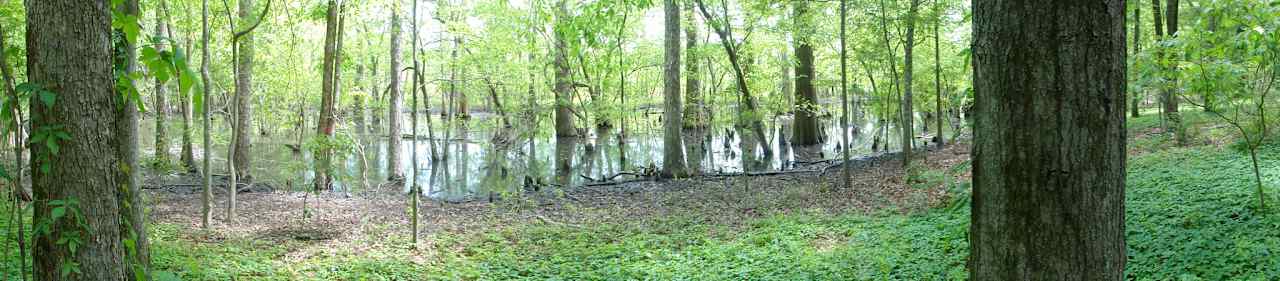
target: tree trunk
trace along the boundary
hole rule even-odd
[[[562,30],[569,24],[566,0],[562,0],[557,3],[555,32],[554,39],[554,66],[555,70],[554,77],[555,105],[555,129],[557,137],[576,137],[577,133],[572,119],[571,102],[573,89],[570,80],[570,68],[568,64],[567,54],[566,31]]]
[[[254,51],[254,36],[250,33],[246,33],[237,39],[238,43],[237,49],[235,87],[236,121],[234,159],[237,178],[247,181],[251,181],[252,141],[253,132],[252,111],[253,88],[252,81]],[[240,26],[248,27],[253,25],[253,18],[254,0],[239,0],[238,14]]]
[[[211,138],[210,134],[211,130],[211,114],[209,110],[211,81],[209,72],[210,56],[209,45],[210,41],[209,14],[208,0],[202,0],[202,41],[201,72],[202,88],[202,100],[201,109],[203,117],[202,144],[202,163],[203,168],[202,181],[202,228],[208,229],[212,218],[211,160],[212,156]]]
[[[915,41],[915,30],[918,8],[920,0],[911,0],[908,14],[906,40],[904,50],[904,77],[903,85],[904,89],[901,104],[902,123],[901,128],[902,132],[901,136],[902,140],[903,164],[904,167],[910,167],[911,160],[913,157],[912,149],[914,145],[914,126],[913,87],[913,52]]]
[[[1168,123],[1175,136],[1176,142],[1181,145],[1186,143],[1186,132],[1183,126],[1179,111],[1179,95],[1176,91],[1180,91],[1176,75],[1170,75],[1167,78],[1169,84],[1164,89],[1163,95],[1164,103],[1164,109]],[[1165,9],[1167,16],[1165,20],[1167,27],[1167,36],[1171,39],[1177,36],[1178,26],[1179,0],[1167,0]],[[1170,66],[1169,72],[1177,71],[1176,66]],[[1165,55],[1170,55],[1166,52]]]
[[[665,27],[664,31],[664,107],[663,115],[664,128],[663,163],[662,178],[675,178],[687,176],[682,135],[682,113],[680,79],[680,46],[680,7],[675,0],[664,0]]]
[[[390,82],[389,90],[387,123],[388,127],[387,165],[389,181],[404,181],[401,156],[401,121],[402,101],[400,72],[401,62],[401,25],[398,7],[392,9],[390,43],[390,68],[388,73]]]
[[[55,94],[56,98],[52,105],[46,104],[35,94],[30,98],[32,130],[54,132],[67,138],[56,138],[59,151],[55,156],[48,145],[31,145],[32,167],[41,167],[32,172],[35,197],[33,222],[50,222],[48,232],[35,234],[33,255],[35,280],[122,280],[126,278],[125,248],[121,240],[122,220],[118,191],[129,187],[131,181],[127,173],[122,173],[120,163],[124,163],[124,141],[129,140],[128,133],[119,131],[127,121],[116,107],[124,102],[114,90],[112,28],[112,21],[109,1],[44,0],[27,2],[27,71],[29,81]],[[60,219],[53,219],[54,202],[66,203],[73,200],[77,203],[71,209],[80,212],[63,212]],[[73,253],[57,240],[76,236],[81,244]],[[60,269],[73,261],[79,273],[63,276]],[[70,216],[82,216],[84,224],[75,224]]]
[[[685,54],[686,58],[684,62],[686,79],[685,95],[686,103],[683,110],[683,126],[688,129],[704,129],[708,126],[707,121],[704,115],[704,102],[700,92],[701,84],[699,77],[699,55],[696,50],[698,37],[695,18],[691,2],[685,2],[685,18],[686,24],[684,27],[686,37],[685,42]]]
[[[807,1],[795,1],[794,6],[794,12],[793,17],[795,24],[793,35],[795,47],[795,53],[798,63],[795,69],[795,97],[793,135],[793,144],[804,146],[814,145],[820,143],[817,115],[819,107],[813,82],[815,73],[814,66],[814,53],[810,38],[813,32]]]
[[[1126,139],[1124,106],[1126,78],[1124,1],[1059,2],[1039,5],[1021,2],[985,0],[974,2],[974,77],[976,97],[973,163],[973,192],[970,237],[970,278],[974,280],[1122,280],[1126,261],[1124,202]]]
[[[318,137],[325,138],[330,138],[334,135],[335,109],[335,74],[337,65],[336,58],[336,40],[338,35],[339,5],[337,0],[329,0],[327,5],[326,26],[322,72],[322,92],[321,109],[318,115],[317,130]],[[331,186],[331,180],[328,173],[330,167],[331,149],[322,147],[317,154],[317,162],[315,170],[314,190],[329,190]]]
[[[850,150],[849,140],[850,136],[849,123],[849,114],[848,83],[846,30],[847,20],[847,0],[841,0],[839,7],[839,46],[841,85],[841,142],[842,166],[842,188],[852,188],[851,179]]]
[[[155,157],[157,162],[169,164],[171,158],[169,153],[170,141],[167,133],[166,116],[168,107],[167,102],[167,84],[156,77],[155,82],[154,104],[152,109],[155,113],[155,126],[154,130],[155,138]],[[167,24],[161,20],[157,20],[154,36],[161,37],[167,36]],[[154,47],[159,51],[164,51],[166,43],[162,41]],[[157,19],[162,18],[160,12],[157,8],[156,13]]]
[[[941,85],[941,79],[940,41],[941,39],[939,31],[943,18],[942,12],[940,10],[941,0],[936,0],[934,5],[936,20],[933,29],[935,61],[934,62],[935,100],[936,106],[935,110],[936,122],[936,132],[934,138],[934,142],[941,148],[946,144],[943,136],[944,129],[943,122],[945,114],[943,111],[943,93]]]
[[[194,119],[193,104],[192,100],[194,96],[201,93],[183,93],[180,99],[180,108],[182,116],[182,131],[181,150],[180,154],[181,162],[189,174],[198,172],[197,165],[194,156],[194,152],[192,120]],[[192,41],[188,35],[186,47],[182,50],[185,54],[191,54]],[[186,68],[181,71],[187,71]],[[188,55],[188,58],[192,57]]]
[[[1133,36],[1133,55],[1137,56],[1141,50],[1140,45],[1141,31],[1140,27],[1141,21],[1141,6],[1135,4],[1134,13]],[[1130,109],[1130,115],[1132,118],[1136,118],[1140,117],[1140,109],[1139,107],[1142,96],[1140,90],[1132,93]]]
[[[771,147],[768,142],[762,121],[759,116],[757,103],[748,86],[744,69],[740,62],[740,58],[732,35],[731,21],[727,11],[728,7],[723,7],[725,12],[721,23],[715,23],[713,18],[706,8],[705,3],[701,0],[695,0],[699,10],[703,17],[717,34],[729,60],[731,67],[734,72],[736,87],[740,94],[743,104],[749,113],[744,116],[750,120],[741,120],[741,122],[749,124],[761,145],[763,151],[765,155],[771,155]],[[722,23],[724,26],[717,26]]]
[[[127,264],[126,281],[139,279],[133,271],[143,272],[143,280],[149,279],[150,273],[149,243],[146,234],[146,225],[140,187],[141,173],[138,167],[138,107],[126,99],[123,106],[115,106],[118,117],[116,123],[117,141],[119,161],[116,165],[118,176],[122,181],[116,191],[120,215],[122,219],[119,230],[122,241],[132,241],[135,246],[131,248],[125,248],[123,261]],[[125,40],[123,45],[117,44],[117,55],[123,52],[123,57],[116,57],[116,71],[123,69],[126,73],[138,72],[137,43]],[[124,0],[125,13],[136,17],[140,16],[138,0]],[[116,30],[118,34],[123,34],[124,30]]]
[[[418,114],[419,112],[417,94],[419,84],[422,79],[416,74],[421,73],[418,57],[418,36],[419,29],[418,4],[418,0],[413,0],[412,5],[412,19],[411,58],[414,70],[413,83],[411,87],[411,131],[414,137],[411,143],[411,169],[410,176],[412,183],[410,191],[411,203],[411,248],[416,248],[418,241],[419,219],[419,210],[421,190],[418,174],[420,170],[419,165],[417,149],[418,123]]]

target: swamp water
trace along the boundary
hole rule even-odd
[[[478,113],[469,121],[454,121],[447,130],[439,116],[420,116],[419,137],[411,138],[408,122],[404,122],[400,167],[388,167],[386,134],[346,134],[353,144],[349,152],[334,165],[335,191],[355,193],[408,193],[410,184],[421,184],[425,197],[452,202],[487,199],[528,191],[534,187],[571,187],[606,179],[626,180],[662,166],[662,127],[656,118],[640,118],[627,123],[627,136],[619,142],[619,127],[584,130],[583,136],[575,138],[557,138],[547,125],[536,131],[494,128],[494,119]],[[839,120],[826,118],[820,122],[826,141],[822,144],[809,147],[794,147],[789,144],[791,132],[790,116],[766,120],[768,154],[750,131],[729,126],[718,126],[699,131],[686,130],[684,141],[688,167],[701,173],[724,173],[790,170],[798,164],[840,157]],[[255,135],[253,141],[251,174],[253,182],[267,184],[277,189],[309,190],[314,176],[311,154],[300,142],[295,129],[291,127]],[[860,118],[851,121],[849,133],[852,157],[872,154],[877,130],[888,131],[879,137],[881,150],[886,146],[896,150],[900,139],[892,125],[882,129],[873,118]],[[211,166],[215,174],[227,174],[226,156],[230,133],[224,120],[216,119],[214,123]],[[154,158],[154,119],[140,121],[140,159]],[[176,159],[180,150],[181,124],[174,118],[168,122],[172,158]],[[202,158],[200,124],[198,120],[193,125],[194,150],[198,166]],[[432,118],[438,160],[432,160],[431,140],[426,137],[426,118]],[[390,168],[400,169],[406,178],[404,187],[386,181]],[[412,153],[417,155],[419,172],[412,173]],[[347,124],[337,131],[356,131],[355,127]],[[313,130],[304,127],[309,136]]]

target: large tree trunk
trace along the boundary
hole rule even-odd
[[[329,0],[327,5],[326,26],[322,72],[322,92],[321,109],[318,115],[317,130],[318,137],[329,138],[334,135],[335,109],[335,89],[336,53],[336,40],[338,35],[339,7],[337,0]],[[317,162],[315,170],[314,190],[329,190],[331,186],[331,180],[329,175],[331,152],[328,148],[322,148],[317,154]]]
[[[554,65],[555,71],[554,75],[555,107],[555,129],[557,137],[576,137],[577,133],[574,126],[571,106],[573,89],[570,80],[570,68],[568,64],[567,53],[566,32],[562,29],[566,28],[569,23],[566,0],[562,0],[557,3],[556,14],[556,30],[554,38]]]
[[[155,138],[155,147],[154,156],[158,162],[165,163],[169,163],[171,158],[169,153],[170,141],[167,133],[166,116],[168,107],[167,103],[167,87],[166,83],[158,78],[155,78],[155,87],[153,111],[155,112],[155,126],[154,130]],[[155,31],[155,36],[160,37],[167,36],[167,24],[162,20],[157,20]],[[165,42],[159,42],[155,48],[159,51],[165,50]],[[162,18],[160,10],[156,9],[156,19]]]
[[[252,101],[253,97],[252,86],[253,59],[255,54],[254,45],[254,37],[250,31],[239,37],[237,49],[235,87],[235,127],[235,153],[233,159],[237,178],[246,181],[251,181],[252,141],[253,132],[252,125]],[[238,15],[240,22],[240,26],[246,27],[253,26],[253,16],[254,0],[239,0]]]
[[[795,53],[798,63],[795,68],[795,91],[794,96],[795,100],[794,113],[793,136],[792,142],[797,145],[806,146],[820,143],[817,114],[819,107],[813,82],[815,73],[814,66],[814,53],[810,40],[812,33],[811,15],[810,15],[807,1],[795,1],[794,6],[794,12],[793,16],[795,24],[793,36],[795,47]]]
[[[1122,280],[1126,261],[1124,201],[1126,131],[1125,126],[1126,55],[1125,50],[1124,1],[1116,0],[1052,3],[983,0],[974,2],[974,77],[976,114],[974,143],[970,272],[972,280]]]
[[[387,124],[388,122],[388,131],[387,135],[388,141],[387,152],[388,156],[387,160],[388,180],[393,181],[400,181],[404,179],[401,156],[401,121],[402,101],[400,72],[401,62],[400,56],[401,52],[401,24],[398,9],[393,9],[391,21],[390,58],[390,68],[388,73],[390,82],[389,90]]]
[[[682,114],[680,80],[680,52],[681,48],[680,39],[680,8],[675,0],[664,0],[664,9],[665,26],[664,39],[664,102],[663,118],[664,124],[663,169],[661,175],[666,178],[683,177],[687,176],[682,135]]]
[[[704,129],[708,126],[706,117],[704,115],[704,102],[701,93],[701,82],[699,78],[700,73],[698,52],[696,51],[698,38],[695,16],[693,11],[692,2],[685,1],[685,20],[687,25],[684,26],[685,36],[685,52],[686,59],[684,60],[686,80],[685,93],[686,102],[683,111],[683,127],[690,129]]]
[[[29,81],[55,94],[57,100],[51,105],[43,103],[36,94],[30,97],[33,130],[53,130],[66,138],[58,138],[58,152],[55,156],[48,145],[33,145],[31,167],[41,167],[32,171],[35,200],[33,221],[50,223],[48,232],[34,236],[34,276],[36,280],[124,280],[126,269],[121,232],[122,225],[118,189],[127,189],[131,181],[127,173],[122,173],[120,163],[124,163],[122,144],[130,136],[120,130],[125,121],[117,106],[125,103],[115,91],[113,68],[112,20],[109,1],[57,0],[27,1],[27,71]],[[64,204],[73,200],[79,212],[59,212],[63,216],[55,221],[52,215],[54,201]],[[76,236],[82,242],[73,255],[64,244],[57,240]],[[63,277],[61,268],[72,261],[80,272]],[[76,224],[69,216],[82,216],[84,224]]]

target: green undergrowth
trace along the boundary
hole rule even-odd
[[[464,233],[438,232],[424,237],[423,249],[408,249],[407,237],[387,234],[386,226],[375,226],[360,240],[335,246],[315,241],[271,241],[243,238],[207,241],[190,238],[204,235],[185,226],[161,224],[151,227],[152,253],[157,270],[174,273],[183,280],[469,280],[964,280],[969,212],[966,188],[952,188],[957,198],[953,204],[909,214],[887,212],[875,215],[833,214],[814,210],[764,216],[727,226],[695,213],[643,219],[646,223],[623,222],[585,225],[534,223],[468,231]],[[1129,156],[1126,195],[1127,275],[1133,280],[1280,280],[1280,169],[1280,143],[1272,142],[1261,148],[1262,168],[1271,212],[1259,210],[1248,155],[1219,144],[1173,147],[1164,140],[1138,139],[1160,149]],[[5,240],[3,271],[11,276],[17,270],[12,240]],[[921,173],[922,182],[935,182],[955,171],[930,171]],[[0,220],[0,229],[9,229],[7,208]]]

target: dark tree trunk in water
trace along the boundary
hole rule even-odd
[[[576,137],[577,133],[573,122],[571,108],[572,86],[570,80],[570,68],[568,64],[566,40],[565,36],[569,36],[568,31],[563,30],[569,23],[566,0],[562,0],[557,3],[556,14],[556,22],[554,40],[554,66],[555,70],[554,77],[555,105],[555,129],[557,137]]]
[[[235,145],[234,166],[237,178],[246,181],[251,180],[252,142],[253,131],[252,126],[252,101],[253,97],[252,79],[254,51],[254,37],[250,31],[239,37],[237,49],[235,87],[235,97],[236,115]],[[238,16],[240,21],[239,25],[246,28],[253,25],[254,19],[253,10],[255,6],[254,0],[239,0]]]
[[[685,103],[683,111],[684,122],[683,125],[686,129],[701,129],[707,127],[707,119],[704,115],[704,102],[701,93],[701,81],[699,78],[699,57],[695,50],[697,48],[698,36],[695,18],[691,2],[686,1],[684,5],[685,10],[685,24],[684,29],[686,37],[685,44],[685,60],[684,60],[686,80],[685,93]]]
[[[1122,0],[1059,2],[1048,5],[1037,2],[980,0],[974,2],[974,80],[976,96],[970,265],[971,280],[1122,280],[1126,261],[1124,199],[1126,143],[1125,116],[1126,67],[1124,5]]]
[[[318,137],[329,138],[334,135],[335,109],[335,90],[336,54],[336,41],[338,34],[339,7],[336,0],[329,0],[327,9],[322,74],[322,92],[321,109],[318,115],[317,130]],[[330,190],[331,180],[328,174],[331,155],[330,149],[322,148],[318,151],[314,185],[315,190]]]
[[[680,75],[680,7],[675,0],[664,0],[665,30],[664,44],[665,48],[664,77],[664,105],[663,116],[664,128],[663,163],[662,176],[668,178],[685,177],[687,175],[682,134],[682,129]]]
[[[56,94],[56,102],[48,107],[34,94],[30,99],[33,130],[60,126],[59,130],[71,138],[59,141],[60,153],[44,158],[38,155],[51,155],[51,151],[44,145],[31,145],[32,167],[49,166],[48,170],[33,169],[34,221],[51,221],[52,200],[75,200],[85,223],[82,227],[74,224],[65,215],[51,225],[48,233],[34,236],[33,255],[35,280],[124,280],[126,271],[121,233],[122,220],[117,189],[129,186],[129,176],[120,170],[123,159],[122,141],[129,139],[127,133],[120,131],[125,120],[116,108],[125,102],[114,92],[112,22],[109,1],[57,0],[27,1],[26,17],[27,71],[30,82]],[[78,234],[82,243],[74,255],[56,240]],[[80,273],[62,278],[61,267],[68,262],[77,262]]]
[[[812,34],[808,3],[804,1],[795,1],[794,6],[794,13],[795,31],[793,35],[795,42],[795,53],[798,63],[795,69],[795,97],[793,136],[793,144],[805,146],[817,144],[820,142],[817,117],[818,105],[813,81],[815,73],[813,48],[809,40]]]
[[[401,31],[399,11],[393,8],[391,21],[390,48],[390,68],[388,73],[390,82],[389,90],[387,124],[388,122],[388,144],[387,148],[388,160],[388,180],[395,181],[403,180],[404,176],[401,167],[402,163],[401,156],[401,117],[402,105],[401,82],[399,69],[401,65]]]

